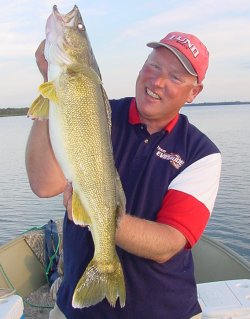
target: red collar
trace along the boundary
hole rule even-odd
[[[139,113],[137,107],[135,98],[134,97],[131,101],[129,112],[129,123],[132,124],[140,124],[141,122],[139,115]],[[179,114],[178,114],[166,125],[165,130],[166,131],[170,133],[175,126],[178,120],[179,116]]]

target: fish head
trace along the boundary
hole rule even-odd
[[[73,9],[66,14],[61,14],[58,10],[57,6],[54,4],[52,13],[49,17],[46,24],[46,34],[45,57],[49,64],[56,64],[61,66],[70,64],[75,63],[83,63],[91,65],[95,59],[93,54],[86,30],[86,29],[79,10],[76,4]]]

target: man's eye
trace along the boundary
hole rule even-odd
[[[153,63],[150,63],[151,66],[156,69],[160,69],[160,68],[157,64]]]
[[[182,80],[180,76],[175,74],[173,74],[172,73],[171,78],[174,82],[178,82],[178,83],[182,82]]]

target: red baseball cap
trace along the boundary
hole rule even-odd
[[[172,32],[168,34],[168,35],[158,42],[151,42],[146,45],[154,49],[161,46],[165,47],[173,52],[188,72],[192,75],[197,76],[198,80],[198,83],[201,83],[205,77],[206,72],[208,67],[209,57],[209,53],[206,47],[195,35],[178,32]]]

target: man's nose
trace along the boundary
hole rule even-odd
[[[164,76],[160,75],[157,75],[153,77],[152,80],[152,84],[153,84],[157,87],[162,87],[160,88],[164,87],[164,86],[166,82],[166,78]]]

